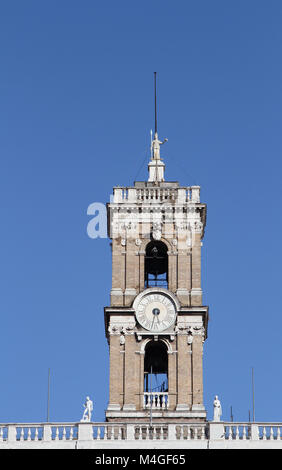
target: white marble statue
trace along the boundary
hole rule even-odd
[[[216,395],[214,400],[213,405],[214,412],[213,421],[218,422],[220,421],[222,413],[222,409],[220,401],[218,398],[218,396]]]
[[[91,420],[91,416],[93,409],[93,402],[88,395],[86,398],[85,404],[83,405],[85,409],[84,408],[83,416],[81,420],[83,422],[90,422]]]
[[[160,160],[160,145],[161,145],[168,141],[168,139],[164,139],[164,141],[160,141],[158,138],[158,134],[156,132],[154,138],[154,139],[152,142],[152,155],[154,160]]]

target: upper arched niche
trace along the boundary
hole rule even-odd
[[[152,287],[159,287],[168,288],[168,249],[166,244],[161,241],[153,240],[147,244],[145,251],[144,275],[145,283],[145,288]]]

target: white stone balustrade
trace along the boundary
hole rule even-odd
[[[93,439],[96,440],[126,440],[126,426],[122,424],[100,423],[101,424],[96,424],[92,425],[93,431]]]
[[[198,425],[194,424],[192,425],[180,425],[176,426],[176,433],[177,439],[182,440],[205,440],[207,435],[207,429],[205,425]]]
[[[196,423],[165,423],[153,421],[152,427],[149,423],[111,423],[107,422],[99,423],[88,422],[70,423],[30,423],[26,424],[14,423],[6,423],[0,424],[0,449],[7,448],[109,448],[154,448],[155,440],[161,448],[223,448],[277,448],[282,449],[282,423],[218,422]]]
[[[160,425],[152,425],[152,426],[144,424],[144,425],[135,426],[135,431],[134,436],[136,440],[167,440],[168,438],[168,426],[159,424]]]
[[[145,409],[148,409],[152,407],[152,409],[167,409],[169,406],[169,399],[168,392],[144,392],[144,398],[143,405]]]
[[[239,440],[253,440],[280,441],[282,437],[282,424],[276,423],[230,423],[224,423],[225,439],[238,441]]]
[[[142,188],[128,187],[114,187],[113,203],[135,203],[139,202],[152,203],[166,202],[183,204],[189,202],[200,203],[200,186],[193,186],[189,187],[146,187]]]

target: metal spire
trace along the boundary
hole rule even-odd
[[[160,145],[164,144],[168,139],[165,139],[162,141],[159,140],[157,130],[157,89],[156,76],[157,72],[154,72],[154,97],[155,119],[155,127],[154,140],[151,136],[151,161],[149,164],[149,177],[148,181],[157,184],[164,181],[164,168],[165,166],[160,157]]]
[[[157,133],[157,99],[156,82],[156,76],[157,72],[154,72],[154,87],[155,103],[155,136]]]

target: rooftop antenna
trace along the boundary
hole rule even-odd
[[[252,403],[253,411],[252,409],[253,418],[253,422],[255,422],[255,406],[254,389],[254,369],[252,366]]]
[[[47,403],[47,422],[49,422],[50,414],[50,368],[48,368],[48,386]]]

